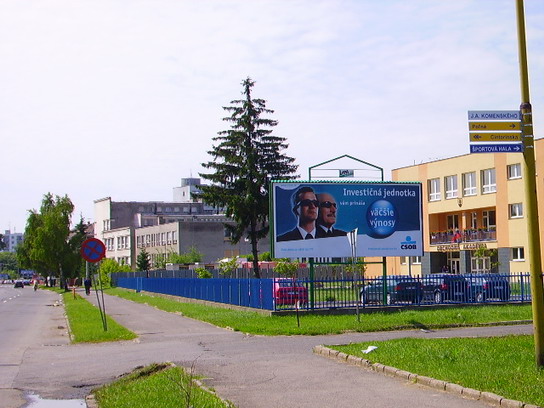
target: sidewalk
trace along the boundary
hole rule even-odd
[[[370,406],[374,408],[409,407],[435,408],[440,406],[451,408],[478,407],[488,406],[483,402],[463,398],[457,395],[422,386],[401,378],[387,376],[319,356],[312,351],[315,346],[406,337],[434,338],[438,337],[479,336],[532,333],[531,325],[442,330],[435,332],[412,331],[369,333],[354,333],[330,336],[280,336],[276,337],[254,336],[215,327],[209,324],[158,310],[148,306],[105,295],[106,313],[123,325],[140,335],[136,341],[102,344],[67,345],[47,350],[42,348],[30,350],[26,353],[15,384],[16,388],[33,391],[47,398],[82,398],[98,385],[109,382],[138,366],[156,362],[171,361],[189,369],[193,364],[196,373],[208,377],[204,382],[222,397],[231,401],[239,408],[311,407],[317,408]],[[96,304],[95,291],[87,299]]]

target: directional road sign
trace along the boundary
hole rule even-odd
[[[468,121],[479,121],[486,120],[484,121],[493,120],[500,120],[504,121],[521,120],[521,113],[518,109],[513,111],[468,111]]]
[[[470,146],[470,153],[508,153],[523,152],[523,141],[521,129],[521,111],[468,111]]]
[[[476,132],[483,131],[521,131],[521,124],[519,121],[505,122],[494,122],[490,121],[486,122],[478,121],[480,122],[469,122],[469,129],[471,132],[476,131]]]
[[[83,258],[87,261],[93,263],[99,262],[100,260],[104,258],[106,250],[104,243],[100,240],[95,238],[89,238],[82,243],[80,252]]]
[[[505,144],[470,144],[470,152],[473,153],[523,153],[523,143],[507,143]]]
[[[470,133],[470,142],[522,142],[522,137],[521,133],[500,133],[495,132],[491,133]]]

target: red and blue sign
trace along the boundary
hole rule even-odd
[[[100,240],[96,238],[89,238],[82,243],[80,252],[82,256],[85,260],[89,262],[94,263],[98,262],[105,257],[106,249],[104,243]]]

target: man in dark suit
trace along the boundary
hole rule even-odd
[[[336,223],[337,207],[337,203],[333,196],[327,193],[321,193],[317,195],[319,203],[319,210],[317,224],[317,230],[316,237],[319,238],[341,236],[346,236],[348,232],[332,227]]]
[[[307,186],[298,189],[293,196],[293,205],[292,210],[297,217],[297,225],[294,229],[283,234],[277,237],[277,242],[285,241],[307,239],[312,239],[316,238],[316,222],[318,214],[318,207],[319,203],[314,191],[311,187]]]

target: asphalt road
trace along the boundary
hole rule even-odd
[[[45,398],[67,399],[84,397],[92,388],[108,382],[138,366],[156,362],[170,361],[188,368],[194,365],[195,372],[206,377],[206,384],[215,389],[219,395],[233,402],[240,408],[310,407],[314,408],[347,407],[411,407],[434,408],[439,406],[453,408],[488,406],[482,402],[471,400],[324,358],[313,353],[312,348],[316,345],[344,344],[351,342],[380,340],[410,336],[428,338],[459,336],[466,337],[532,333],[531,325],[445,330],[433,332],[413,331],[370,333],[354,333],[330,336],[282,336],[276,337],[254,336],[219,328],[212,325],[106,295],[106,312],[121,324],[136,332],[139,336],[138,340],[106,344],[69,344],[62,320],[62,308],[48,306],[58,299],[58,295],[44,291],[22,295],[12,301],[14,309],[19,304],[36,302],[43,318],[30,320],[41,328],[36,338],[24,340],[29,344],[19,346],[19,358],[12,360],[12,366],[0,365],[0,382],[2,387],[34,392]],[[96,303],[94,293],[88,299]],[[30,295],[37,295],[35,300],[29,299]],[[22,405],[8,405],[7,408],[18,407]]]
[[[16,389],[16,380],[23,365],[31,363],[26,357],[27,352],[36,349],[46,349],[69,345],[69,336],[67,335],[66,320],[63,315],[63,308],[59,301],[59,296],[49,291],[34,291],[32,287],[14,288],[12,284],[1,284],[0,290],[0,407],[22,406],[26,401],[21,391]]]

